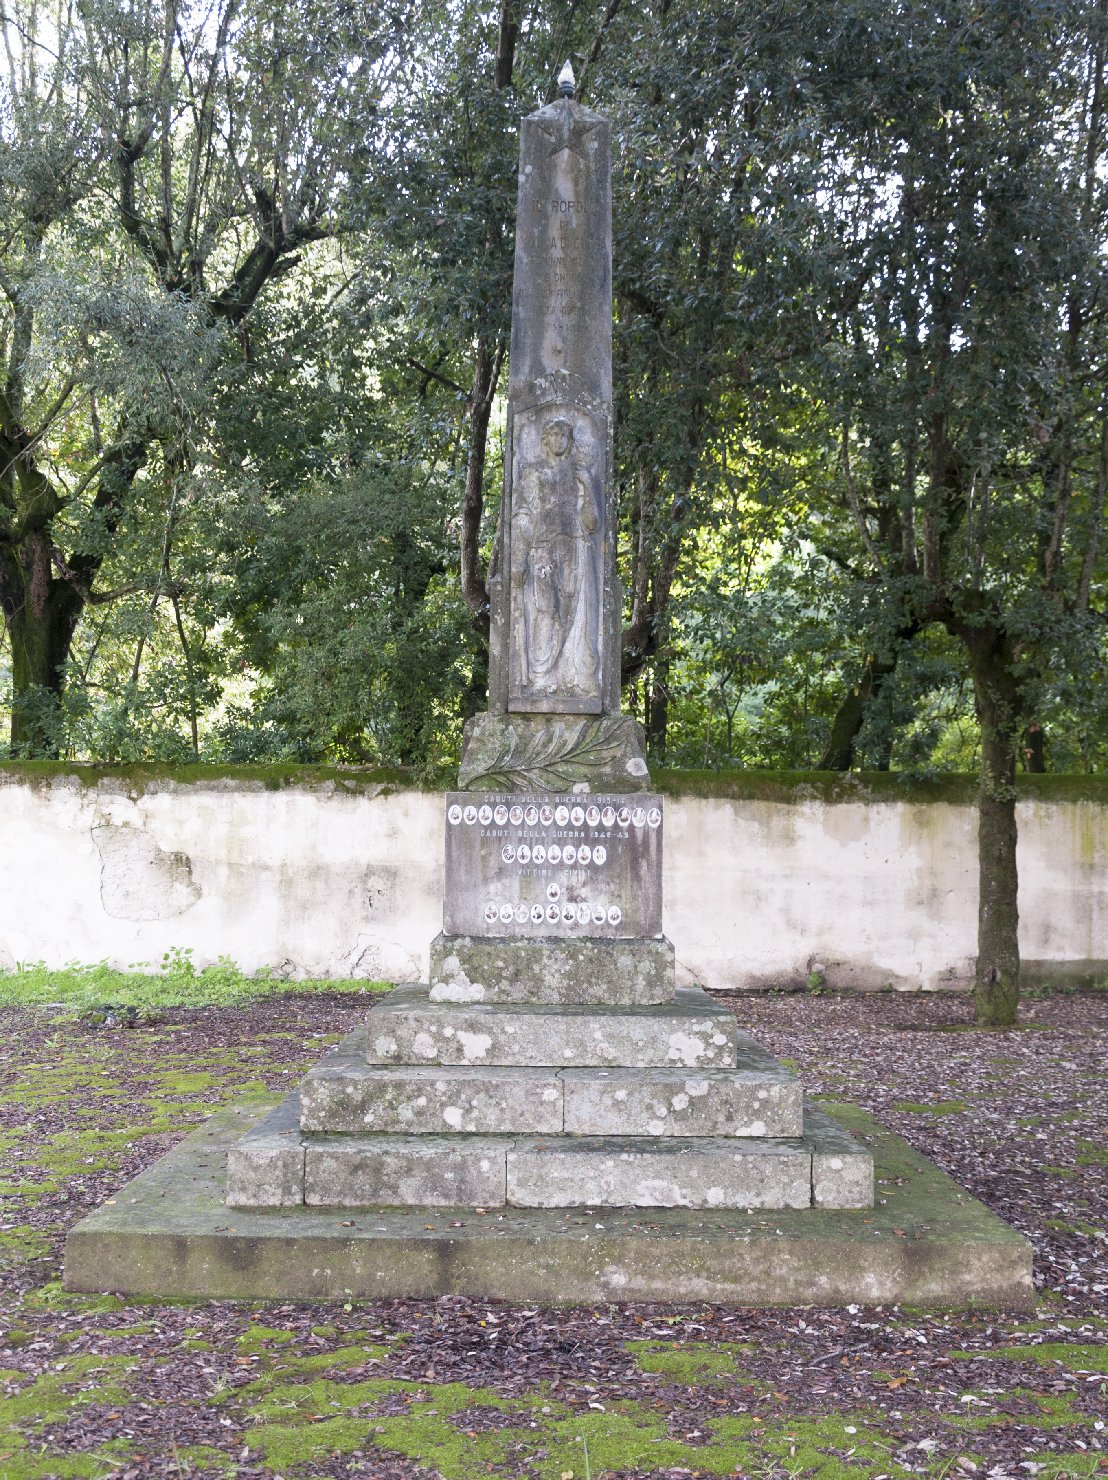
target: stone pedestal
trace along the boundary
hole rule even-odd
[[[578,939],[534,940],[439,934],[430,946],[430,1002],[457,1002],[581,1004],[603,1000],[613,1005],[662,1003],[674,996],[674,948],[667,939],[615,940]]]
[[[367,1026],[307,1076],[298,1093],[234,1147],[229,1157],[228,1202],[234,1207],[403,1205],[426,1206],[777,1208],[871,1206],[873,1172],[870,1154],[804,1107],[800,1083],[739,1030],[733,1013],[700,988],[674,989],[673,948],[661,933],[664,800],[654,793],[460,793],[445,797],[445,929],[432,944],[430,986],[395,988],[370,1014]]]

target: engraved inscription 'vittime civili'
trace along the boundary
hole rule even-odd
[[[663,813],[661,797],[647,793],[578,796],[458,792],[447,795],[444,933],[475,936],[573,937],[625,938],[661,935],[661,848]]]

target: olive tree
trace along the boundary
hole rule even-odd
[[[0,597],[13,659],[13,754],[50,754],[56,749],[58,706],[76,625],[85,611],[120,594],[100,581],[106,558],[127,528],[157,512],[150,565],[125,581],[173,604],[177,598],[170,560],[176,522],[219,387],[219,365],[245,347],[256,306],[306,249],[339,229],[347,183],[370,172],[380,145],[374,118],[385,89],[403,87],[404,10],[287,0],[247,7],[238,0],[85,0],[51,7],[36,0],[3,0],[0,87]]]

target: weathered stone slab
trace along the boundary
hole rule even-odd
[[[801,1082],[741,1034],[735,1068],[682,1072],[671,1069],[566,1069],[561,1076],[564,1089],[564,1131],[582,1135],[681,1137],[796,1137],[804,1132],[803,1093]]]
[[[308,1139],[305,1150],[304,1203],[332,1207],[399,1206],[502,1206],[505,1194],[505,1142],[478,1137],[382,1136]]]
[[[576,1206],[722,1208],[803,1208],[811,1205],[811,1155],[802,1141],[715,1139],[683,1141],[644,1137],[608,1138],[576,1137],[540,1142],[522,1142],[507,1153],[507,1202],[522,1207],[552,1208]]]
[[[233,1207],[288,1207],[303,1203],[305,1152],[299,1124],[299,1100],[295,1091],[277,1106],[227,1151],[227,1204]]]
[[[662,798],[655,794],[628,795],[602,793],[598,795],[452,792],[446,798],[444,932],[449,935],[509,937],[531,940],[553,937],[619,939],[662,935]]]
[[[674,948],[666,938],[620,941],[594,940],[532,940],[440,935],[430,945],[430,1001],[439,1002],[535,1003],[540,1004],[654,1004],[674,1000]]]
[[[497,1218],[473,1215],[472,1206],[445,1220],[422,1209],[357,1212],[300,1206],[276,1212],[228,1209],[223,1202],[226,1153],[260,1112],[249,1106],[220,1112],[72,1229],[65,1245],[64,1283],[69,1290],[165,1298],[338,1300],[462,1295],[524,1303],[589,1304],[600,1301],[709,1301],[739,1306],[880,1304],[1033,1307],[1031,1245],[908,1144],[855,1107],[835,1106],[835,1114],[874,1152],[879,1198],[867,1214],[823,1207],[778,1211],[606,1210],[600,1219],[568,1211],[504,1208]]]
[[[491,712],[474,715],[465,726],[458,782],[460,789],[522,793],[571,792],[580,795],[600,792],[631,793],[650,789],[642,726],[633,717],[613,713],[588,718],[572,714],[506,714]]]
[[[301,1083],[301,1126],[306,1132],[335,1133],[443,1134],[454,1131],[469,1134],[536,1133],[561,1132],[563,1116],[563,1090],[557,1071],[527,1068],[370,1066],[364,1062],[364,1031],[361,1061],[336,1065],[322,1065],[309,1073]]]
[[[478,1065],[679,1067],[686,1068],[727,1067],[735,1064],[737,1028],[732,1013],[701,989],[679,989],[672,1003],[634,1007],[455,1004],[431,1003],[426,987],[396,989],[370,1011],[367,1033],[367,1060],[373,1064],[474,1064]]]
[[[828,1208],[870,1208],[874,1201],[874,1166],[872,1153],[822,1111],[808,1103],[805,1108],[804,1123],[805,1140],[812,1150],[812,1173],[813,1201],[816,1206]]]

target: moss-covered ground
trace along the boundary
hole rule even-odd
[[[64,1477],[224,1476],[533,1477],[537,1480],[662,1476],[841,1477],[1079,1477],[1108,1471],[1108,1281],[1103,1197],[1105,1004],[1101,998],[1069,996],[1034,1005],[1041,1033],[947,1037],[932,1030],[959,1005],[931,1000],[762,999],[739,1010],[763,1042],[792,1057],[815,1088],[865,1102],[1036,1241],[1040,1304],[1032,1314],[926,1312],[900,1309],[737,1311],[724,1308],[635,1306],[556,1311],[455,1299],[331,1304],[135,1303],[65,1294],[59,1281],[63,1233],[218,1106],[283,1090],[365,1011],[366,1002],[331,992],[296,993],[227,1005],[161,1008],[162,1022],[130,1031],[93,1028],[45,1007],[0,1008],[0,1480]]]

